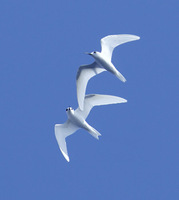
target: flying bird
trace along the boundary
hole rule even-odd
[[[126,80],[122,74],[118,71],[112,63],[111,61],[112,55],[114,48],[121,44],[140,39],[140,37],[134,35],[126,34],[122,34],[118,35],[110,35],[105,37],[101,39],[101,52],[94,51],[90,53],[86,53],[92,56],[95,60],[92,64],[80,66],[78,70],[76,78],[77,90],[77,98],[80,109],[83,110],[85,93],[87,84],[89,80],[90,79],[94,76],[104,71],[108,71],[115,75],[118,78],[123,82],[127,81]]]
[[[74,133],[79,129],[82,128],[89,132],[91,135],[97,139],[99,139],[100,133],[86,122],[86,119],[89,114],[91,109],[95,106],[123,103],[127,102],[128,101],[124,99],[119,97],[108,95],[90,94],[85,96],[84,103],[84,108],[82,111],[79,107],[75,110],[74,111],[72,107],[68,107],[66,110],[67,116],[68,116],[68,120],[63,124],[56,124],[55,127],[55,135],[60,149],[63,155],[68,162],[70,161],[69,158],[67,150],[66,140],[64,139],[70,135]]]

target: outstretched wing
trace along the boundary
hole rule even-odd
[[[67,148],[66,142],[65,138],[70,135],[74,133],[75,131],[79,129],[80,128],[74,125],[68,120],[63,124],[56,124],[55,127],[55,133],[56,139],[58,143],[60,149],[63,155],[68,162],[70,161],[69,158]]]
[[[94,106],[106,105],[111,104],[115,104],[128,102],[127,101],[126,99],[115,96],[107,95],[91,94],[85,96],[84,105],[84,109],[82,110],[79,108],[78,107],[75,111],[75,114],[77,114],[85,119],[86,119],[89,113]]]
[[[121,45],[121,44],[136,40],[138,40],[141,38],[139,37],[134,35],[126,34],[121,34],[119,35],[110,35],[105,37],[101,39],[101,52],[105,57],[107,59],[110,61],[111,61],[113,49],[119,45]]]
[[[93,64],[88,65],[84,65],[79,67],[76,78],[77,90],[77,98],[80,109],[83,110],[85,94],[87,84],[89,80],[90,79],[94,76],[104,71],[107,71],[103,68],[99,67],[99,65],[95,62],[91,63]]]

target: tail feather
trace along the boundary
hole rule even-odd
[[[124,76],[118,71],[117,72],[115,75],[117,76],[118,80],[119,78],[122,82],[126,82],[126,80]]]
[[[94,128],[88,124],[88,126],[87,131],[95,138],[99,140],[99,136],[101,136],[101,134]]]

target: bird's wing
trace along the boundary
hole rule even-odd
[[[89,79],[98,74],[104,71],[107,71],[103,68],[99,67],[99,65],[95,62],[91,63],[93,64],[88,65],[84,65],[79,67],[76,78],[77,92],[77,98],[80,109],[83,110],[85,94],[87,84]]]
[[[66,142],[65,138],[70,135],[74,133],[75,131],[79,129],[80,128],[74,125],[68,120],[63,124],[56,124],[55,127],[55,136],[58,143],[60,149],[63,155],[68,162],[69,162],[69,158],[67,149]]]
[[[84,109],[82,110],[79,108],[78,107],[75,111],[75,114],[77,114],[85,119],[86,119],[91,109],[95,106],[105,105],[112,104],[124,103],[128,101],[126,99],[115,96],[107,95],[91,94],[85,96],[84,105]]]
[[[105,37],[101,39],[101,52],[106,58],[107,59],[110,61],[111,61],[113,49],[119,45],[121,45],[121,44],[136,40],[138,40],[141,38],[135,35],[125,34],[121,34],[119,35],[110,35]]]

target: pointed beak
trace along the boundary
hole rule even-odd
[[[86,53],[85,54],[90,55],[92,54],[88,52],[84,52]]]

